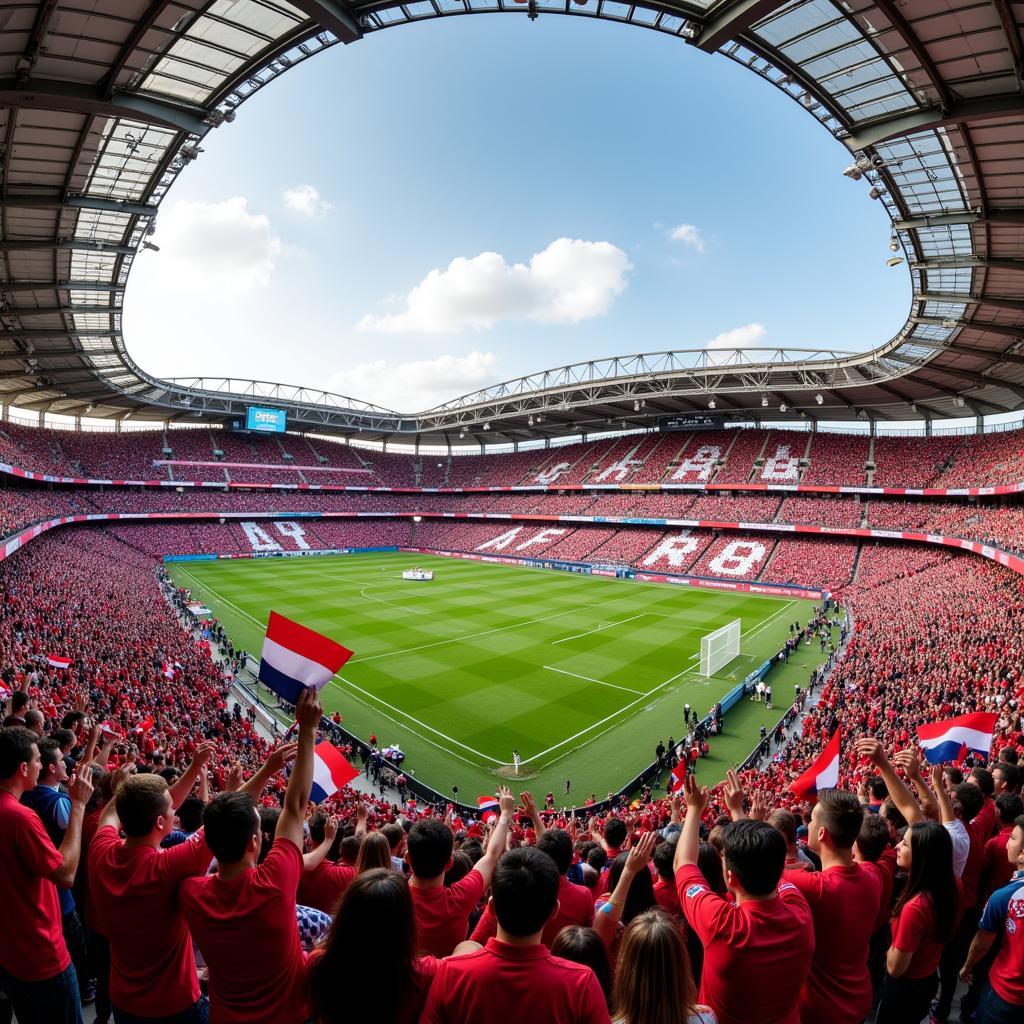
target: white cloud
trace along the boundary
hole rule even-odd
[[[570,324],[604,314],[627,285],[625,274],[633,268],[625,252],[610,243],[560,238],[532,256],[529,263],[508,264],[501,254],[487,251],[471,258],[457,257],[444,270],[434,269],[404,297],[405,308],[398,313],[383,315],[366,314],[356,326],[363,331],[447,333],[470,329],[485,330],[504,320],[525,319],[543,323]]]
[[[720,333],[701,346],[707,350],[726,350],[760,346],[767,332],[762,324],[755,322]],[[725,361],[725,356],[711,358],[713,362]]]
[[[283,247],[266,215],[250,213],[246,197],[236,196],[220,202],[178,201],[160,211],[157,239],[161,252],[152,262],[158,263],[161,277],[179,287],[196,291],[237,294],[268,286]]]
[[[705,245],[701,229],[694,225],[688,224],[680,224],[669,231],[668,236],[670,240],[682,242],[702,253],[704,252]]]
[[[315,186],[308,184],[304,184],[283,190],[283,196],[286,207],[291,211],[309,219],[316,219],[324,216],[332,209],[333,203],[323,199]]]
[[[493,352],[474,351],[465,356],[446,354],[434,359],[398,362],[383,360],[361,363],[346,371],[332,375],[327,383],[327,389],[403,412],[419,412],[435,406],[444,401],[470,392],[493,382],[497,357]]]

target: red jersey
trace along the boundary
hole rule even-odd
[[[989,973],[989,982],[998,996],[1015,1007],[1024,1007],[1024,929],[1020,924],[1024,919],[1024,872],[1016,872],[1007,885],[993,893],[985,907],[978,928],[993,935],[1002,935],[1002,943]]]
[[[4,916],[6,923],[0,930],[0,967],[21,981],[41,981],[60,975],[69,965],[70,957],[63,938],[61,917],[56,886],[45,877],[61,867],[63,858],[50,839],[39,816],[5,790],[0,792],[0,875],[4,882]]]
[[[930,895],[920,892],[910,899],[902,908],[898,916],[892,921],[893,937],[892,945],[899,950],[914,954],[904,976],[908,979],[915,980],[929,977],[936,973],[945,943],[935,938],[936,920]]]
[[[654,896],[658,906],[673,916],[682,916],[682,912],[677,891],[674,882],[670,883],[659,877],[654,884]]]
[[[180,885],[178,899],[191,932],[210,970],[210,1024],[303,1024],[309,1016],[305,987],[305,966],[298,933],[295,896],[303,865],[301,851],[289,840],[278,836],[263,864],[227,881],[216,875],[188,878]]]
[[[184,878],[204,873],[212,859],[201,830],[171,849],[161,850],[146,846],[128,847],[122,842],[115,827],[107,825],[97,830],[89,852],[89,875],[98,930],[110,940],[110,999],[119,1010],[135,1016],[155,1018],[180,1013],[193,1005],[201,996],[189,930],[176,901],[177,888]]]
[[[560,877],[558,894],[559,908],[556,914],[549,920],[542,933],[541,943],[549,948],[554,939],[564,927],[575,925],[591,927],[594,919],[594,909],[593,898],[588,888],[570,882],[564,875]],[[489,938],[497,936],[497,919],[489,902],[470,937],[473,941],[485,944]]]
[[[893,848],[887,847],[875,862],[862,862],[862,868],[878,877],[881,887],[881,894],[878,914],[876,918],[873,933],[886,924],[890,917],[897,867],[896,854]]]
[[[871,1010],[872,990],[867,964],[869,945],[878,918],[882,894],[882,884],[877,871],[867,870],[861,863],[848,867],[836,866],[819,873],[795,872],[786,876],[805,896],[811,909],[816,939],[814,959],[801,995],[800,1016],[803,1024],[860,1024]]]
[[[298,904],[315,908],[329,914],[333,913],[344,890],[357,874],[354,867],[325,861],[313,869],[303,872],[298,885],[297,898]]]
[[[979,819],[983,816],[979,815],[966,827],[970,840],[970,844],[966,862],[960,878],[963,888],[964,909],[976,906],[981,875],[984,850],[985,845],[992,832],[986,832],[985,823]]]
[[[1013,867],[1008,860],[1007,845],[1013,831],[1013,824],[1006,826],[995,836],[987,841],[982,856],[982,865],[978,896],[978,904],[983,906],[994,891],[1008,884],[1013,874]]]
[[[985,796],[981,810],[972,821],[970,825],[975,826],[983,843],[993,836],[998,826],[998,812],[994,801],[991,797]]]
[[[456,946],[467,938],[469,915],[481,899],[485,886],[483,876],[477,870],[472,870],[462,879],[451,887],[421,888],[414,885],[410,886],[417,929],[419,952],[439,957],[449,956]]]
[[[428,997],[421,1024],[504,1024],[518,1020],[556,1024],[609,1024],[608,1010],[597,978],[590,968],[552,956],[544,945],[518,946],[491,937],[484,948],[464,956],[450,958],[442,962]]]
[[[810,910],[803,896],[786,875],[779,885],[777,896],[735,904],[712,892],[696,865],[684,865],[675,873],[676,888],[684,915],[704,947],[705,955],[699,999],[710,1006],[721,1024],[798,1024],[800,990],[808,973],[815,942]]]

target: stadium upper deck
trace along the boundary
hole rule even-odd
[[[823,0],[659,0],[629,5],[603,0],[424,0],[416,3],[285,0],[97,0],[84,7],[48,0],[9,6],[0,33],[2,323],[0,405],[38,412],[161,420],[231,419],[255,401],[283,407],[295,429],[459,443],[502,442],[606,429],[610,422],[639,426],[665,415],[707,414],[711,401],[726,419],[914,419],[1001,413],[1019,408],[1024,397],[1024,282],[1020,227],[1024,216],[1024,113],[1020,6],[999,0],[978,4],[955,0],[938,8],[921,0],[833,3]],[[644,26],[738,61],[800,104],[851,153],[846,173],[883,206],[892,221],[893,243],[910,270],[913,297],[906,321],[891,339],[860,355],[826,352],[665,353],[594,360],[507,382],[422,413],[405,415],[337,395],[252,381],[157,381],[134,365],[121,334],[121,304],[133,258],[149,241],[159,204],[210,130],[226,131],[243,101],[293,66],[334,44],[412,21],[487,11],[599,18]]]

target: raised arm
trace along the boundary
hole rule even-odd
[[[311,871],[318,867],[323,862],[333,843],[338,831],[338,819],[332,815],[324,824],[324,840],[310,852],[303,856],[303,866],[305,871]]]
[[[607,949],[611,948],[627,897],[634,878],[649,865],[656,843],[657,835],[652,832],[644,834],[635,846],[630,850],[615,890],[611,893],[608,901],[603,904],[594,919],[594,929],[601,938]]]
[[[887,758],[880,742],[875,738],[863,737],[856,741],[857,753],[867,758],[875,765],[886,784],[890,798],[908,823],[912,824],[926,820],[919,804]]]
[[[69,787],[71,810],[69,821],[59,851],[62,858],[62,864],[46,877],[56,885],[63,888],[70,888],[75,879],[80,859],[81,847],[81,831],[85,808],[93,792],[91,777],[91,766],[83,762],[79,767],[74,778]]]
[[[897,753],[893,759],[895,766],[902,769],[916,791],[919,804],[925,817],[933,820],[939,818],[939,806],[935,795],[922,775],[920,758],[915,751],[908,749]]]
[[[545,833],[546,827],[536,806],[535,802],[531,793],[527,791],[520,794],[520,798],[524,812],[529,816],[533,825],[537,840]]]
[[[191,760],[184,773],[169,788],[174,809],[177,810],[189,795],[200,775],[203,771],[216,749],[216,744],[211,741],[203,741],[198,744]]]
[[[263,765],[248,781],[238,786],[238,790],[249,794],[257,802],[269,781],[290,761],[297,755],[298,743],[285,743],[271,751]]]
[[[480,873],[483,877],[485,885],[489,883],[499,859],[505,850],[510,822],[515,805],[515,799],[508,787],[500,786],[497,792],[499,800],[500,815],[490,838],[485,854],[474,866],[474,870]]]
[[[941,765],[933,765],[932,770],[932,778],[935,791],[935,796],[938,804],[939,820],[945,825],[957,820],[953,805],[944,784],[943,772]]]
[[[305,688],[299,698],[295,711],[298,728],[297,754],[287,785],[282,809],[275,833],[276,837],[290,839],[301,852],[303,844],[303,825],[313,777],[313,754],[317,732],[322,715],[322,708],[318,693],[310,688]]]
[[[693,775],[689,775],[685,781],[683,789],[687,810],[682,829],[676,848],[672,869],[677,872],[680,867],[698,864],[700,840],[700,820],[710,801],[710,795],[707,787],[699,787]]]
[[[732,821],[744,820],[747,816],[743,809],[745,797],[745,793],[735,770],[731,768],[727,773],[727,777],[724,787],[724,798]]]

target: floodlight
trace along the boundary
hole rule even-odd
[[[779,408],[780,412],[784,413],[787,411],[788,407],[787,403],[781,402]]]
[[[709,409],[716,409],[716,401],[714,397],[710,397],[708,404]]]
[[[869,190],[868,194],[871,199],[876,200],[880,198],[883,194],[885,190],[878,186],[874,186]]]
[[[815,395],[815,400],[818,405],[822,405],[824,400],[822,395],[819,393]]]
[[[769,401],[767,395],[763,395],[761,399],[761,406],[765,408],[769,406]]]
[[[483,426],[484,431],[489,431],[491,428],[490,422],[485,422]]]
[[[640,404],[639,400],[634,400],[633,407],[634,411],[637,412],[640,410]]]
[[[855,181],[860,180],[863,176],[861,168],[855,163],[844,169],[843,174]]]
[[[902,258],[897,256],[893,256],[886,260],[886,265],[890,267],[896,267],[904,262]]]

